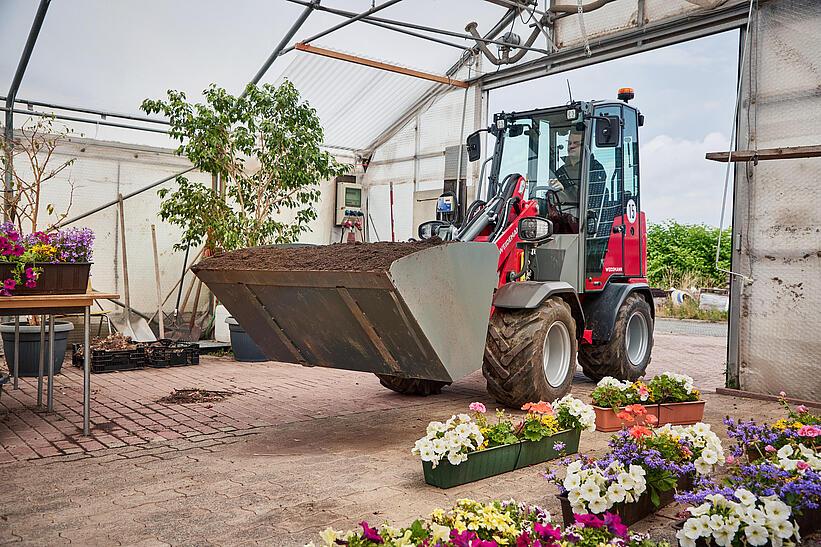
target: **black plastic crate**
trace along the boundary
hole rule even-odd
[[[199,364],[200,348],[198,344],[185,342],[177,342],[167,339],[159,339],[161,340],[144,345],[144,349],[148,367],[162,368],[176,366],[182,366],[195,365]]]
[[[129,350],[100,350],[92,349],[91,356],[91,372],[98,373],[134,370],[146,367],[146,355],[144,349],[139,346],[137,348]],[[83,344],[72,344],[72,364],[76,367],[82,368],[84,363],[83,350]]]

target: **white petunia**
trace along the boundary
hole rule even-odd
[[[744,531],[748,544],[755,546],[765,545],[769,539],[769,535],[766,528],[758,524],[753,524],[744,528]]]
[[[637,482],[641,482],[646,474],[646,471],[641,466],[635,465],[630,465],[628,472],[631,477]]]
[[[710,509],[710,503],[705,503],[697,507],[689,507],[688,510],[692,516],[700,516],[709,513]]]
[[[599,497],[589,502],[588,507],[591,513],[597,514],[602,513],[608,509],[611,505],[602,497]]]
[[[599,487],[594,480],[588,479],[581,485],[579,490],[583,498],[589,502],[591,502],[596,499],[600,496],[600,491]]]
[[[731,533],[723,531],[715,531],[712,536],[716,544],[720,547],[732,547],[732,542],[734,538],[734,533]]]
[[[760,509],[756,508],[752,508],[747,511],[745,520],[753,524],[764,526],[767,522],[767,517],[764,512]]]
[[[434,460],[435,455],[431,447],[426,445],[422,447],[419,451],[419,455],[421,460],[431,462]]]
[[[782,447],[777,451],[777,452],[779,459],[784,459],[789,457],[793,455],[793,447],[790,445],[786,445]]]
[[[615,503],[620,503],[624,501],[626,492],[622,486],[616,483],[613,483],[608,487],[607,494],[608,499]]]
[[[632,475],[623,472],[617,476],[617,480],[620,485],[627,490],[632,490],[636,483],[636,482]]]
[[[698,422],[692,426],[692,431],[697,435],[701,436],[705,436],[710,431],[711,427],[710,425],[702,422]]]
[[[709,535],[709,532],[704,525],[700,518],[690,518],[685,523],[683,528],[684,534],[687,537],[694,540],[704,536]]]
[[[712,470],[712,466],[705,461],[701,457],[694,462],[695,469],[698,474],[703,475],[709,474]]]
[[[795,528],[791,522],[787,520],[784,520],[773,523],[769,526],[773,533],[778,537],[784,539],[788,539],[792,537],[795,533]]]
[[[764,501],[764,511],[768,519],[772,522],[778,522],[788,520],[791,515],[791,507],[777,499],[769,499]]]
[[[756,501],[756,497],[748,490],[741,488],[735,491],[735,496],[739,501],[741,503],[746,506],[753,506]]]
[[[467,454],[464,454],[451,451],[447,456],[448,460],[451,465],[458,465],[467,460],[468,459]]]
[[[707,464],[714,465],[718,462],[718,454],[713,450],[709,448],[705,448],[701,453],[701,457]]]
[[[573,506],[583,505],[584,501],[581,496],[581,492],[577,489],[568,491],[568,499]]]
[[[573,474],[577,473],[581,470],[582,466],[582,462],[580,460],[576,460],[572,462],[567,466],[567,473],[569,474]]]
[[[581,484],[581,477],[577,474],[567,474],[563,481],[563,485],[566,490],[570,491],[578,488]]]
[[[689,538],[685,533],[683,529],[676,532],[676,538],[678,539],[680,547],[696,547],[696,543],[694,539]]]
[[[721,530],[725,528],[725,520],[723,516],[719,514],[714,514],[709,517],[709,527],[714,533]]]

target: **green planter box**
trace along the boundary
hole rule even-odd
[[[431,462],[422,462],[423,470],[426,483],[441,488],[449,488],[468,483],[554,459],[563,455],[577,453],[581,431],[576,429],[563,431],[537,442],[524,441],[519,443],[495,447],[480,451],[470,453],[467,460],[456,467],[446,460],[442,461],[434,469]],[[553,445],[558,442],[565,443],[565,448],[561,453],[554,450]]]

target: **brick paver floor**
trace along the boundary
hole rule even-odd
[[[540,465],[448,490],[425,486],[418,460],[408,452],[429,421],[464,410],[469,401],[478,400],[492,407],[479,372],[451,385],[441,396],[425,398],[404,397],[383,389],[373,375],[272,363],[241,364],[227,358],[207,357],[200,366],[93,375],[93,437],[81,437],[81,374],[66,368],[55,384],[55,413],[35,412],[36,382],[22,381],[20,391],[5,390],[0,406],[0,544],[57,545],[72,543],[87,545],[195,545],[222,544],[303,545],[326,526],[353,527],[359,521],[404,523],[463,497],[487,499],[512,497],[544,505],[555,514],[559,511],[553,488],[542,479]],[[723,384],[724,340],[717,337],[657,335],[650,373],[671,370],[690,373],[704,389],[707,403],[706,420],[723,433],[721,418],[726,414],[765,417],[778,415],[778,404],[714,395],[712,389]],[[197,388],[231,392],[226,399],[214,403],[166,404],[156,402],[176,389]],[[674,507],[640,523],[639,527],[670,538]],[[596,432],[582,436],[582,451],[595,454],[605,450],[608,434]],[[572,393],[585,399],[594,385],[578,374]]]

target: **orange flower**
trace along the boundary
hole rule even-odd
[[[631,436],[638,440],[646,436],[650,436],[651,432],[649,428],[644,426],[636,425],[630,428],[629,432]]]
[[[634,405],[629,405],[625,407],[625,411],[639,416],[647,414],[647,409],[643,405],[639,404],[632,404]]]
[[[618,411],[617,416],[620,420],[625,421],[631,424],[634,420],[633,414],[625,410],[623,410],[619,412]]]
[[[553,414],[553,410],[550,404],[543,401],[539,401],[538,403],[534,403],[530,402],[526,403],[522,408],[522,410],[535,413],[544,414]]]
[[[655,425],[658,423],[658,418],[654,415],[649,414],[645,416],[645,422],[646,424]]]

